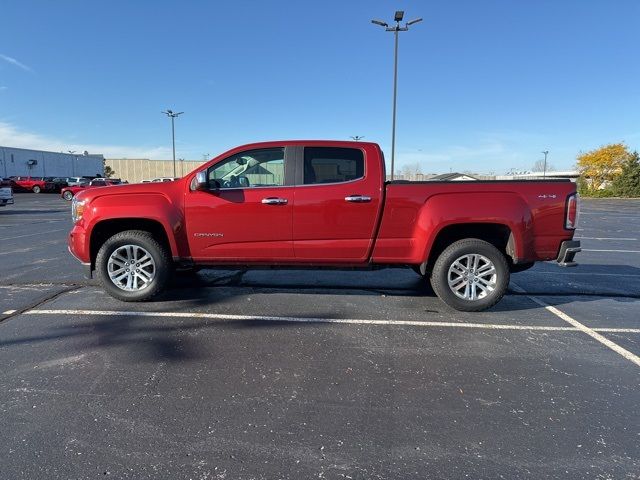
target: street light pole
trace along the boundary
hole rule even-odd
[[[75,150],[68,150],[68,154],[73,155],[72,169],[72,175],[75,176],[76,174],[76,168],[77,160],[77,156],[74,155],[75,154]]]
[[[549,152],[548,150],[540,152],[544,154],[544,159],[543,174],[543,178],[546,178],[547,160],[547,156]]]
[[[394,180],[395,150],[396,113],[397,93],[397,76],[398,54],[398,48],[399,32],[409,30],[409,26],[422,21],[422,18],[415,19],[406,23],[404,27],[400,27],[400,23],[404,16],[404,11],[396,11],[394,16],[395,26],[389,27],[388,24],[379,20],[373,20],[370,22],[383,27],[387,31],[394,32],[394,74],[393,97],[392,130],[392,141],[391,164],[391,180]]]
[[[174,119],[180,115],[185,112],[174,112],[168,109],[166,111],[160,112],[165,114],[171,118],[172,134],[173,159],[173,177],[176,178],[176,166],[175,143],[175,136]]]

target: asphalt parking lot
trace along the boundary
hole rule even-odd
[[[0,211],[0,478],[195,478],[199,479],[414,478],[626,478],[640,477],[640,200],[583,200],[579,232],[584,251],[578,256],[579,267],[566,270],[548,262],[513,276],[509,294],[491,311],[472,314],[456,312],[445,306],[411,269],[392,269],[368,272],[251,271],[210,271],[182,278],[158,301],[140,304],[122,303],[104,294],[94,281],[84,279],[81,267],[66,251],[66,235],[71,226],[69,204],[55,195],[16,194],[16,204]]]

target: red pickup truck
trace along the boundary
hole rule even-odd
[[[137,184],[80,191],[72,202],[73,227],[68,237],[69,251],[87,267],[90,276],[95,269],[107,293],[123,301],[147,300],[162,291],[176,267],[240,266],[245,267],[352,268],[410,267],[430,281],[436,294],[453,309],[478,312],[496,304],[506,292],[511,272],[524,270],[537,261],[556,260],[561,266],[572,266],[581,244],[573,239],[578,213],[576,185],[568,180],[524,181],[460,181],[386,182],[383,153],[377,144],[364,142],[320,141],[286,141],[251,144],[231,149],[175,182]]]
[[[10,177],[19,191],[31,191],[35,193],[54,191],[56,187],[54,182],[48,181],[41,177],[20,176]]]

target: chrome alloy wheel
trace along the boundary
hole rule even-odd
[[[454,294],[458,297],[465,300],[478,300],[484,298],[495,290],[497,282],[497,274],[495,266],[491,260],[484,256],[477,254],[466,254],[456,259],[451,265],[448,270],[447,279],[449,287]]]
[[[155,277],[156,273],[156,264],[149,252],[140,246],[134,245],[125,245],[115,249],[108,259],[107,266],[107,272],[112,283],[122,290],[129,291],[139,291],[149,286]]]

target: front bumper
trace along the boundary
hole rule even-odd
[[[562,241],[557,259],[558,264],[563,267],[573,267],[578,265],[574,260],[575,254],[581,251],[580,241],[570,240]]]
[[[85,276],[90,279],[92,278],[92,268],[88,246],[88,244],[84,229],[76,224],[69,233],[68,238],[68,252],[81,263],[85,269]]]

